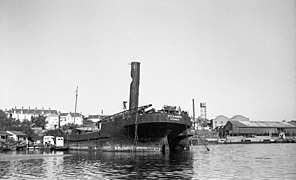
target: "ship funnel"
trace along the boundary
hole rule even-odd
[[[132,62],[131,65],[131,73],[132,81],[130,85],[130,91],[129,108],[130,110],[138,108],[138,103],[139,89],[140,71],[140,63],[138,62]]]

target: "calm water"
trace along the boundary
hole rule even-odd
[[[177,154],[163,155],[159,153],[141,153],[91,152],[73,151],[63,154],[63,152],[56,153],[32,151],[26,152],[16,152],[0,153],[0,179],[162,179],[261,179],[296,179],[296,144],[248,144],[243,145],[209,145],[210,151],[207,151],[205,147],[201,146],[194,146],[192,151],[184,152]]]

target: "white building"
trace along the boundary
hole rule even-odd
[[[62,137],[56,137],[56,140],[55,145],[59,147],[65,146],[64,145],[64,138]]]
[[[36,109],[32,109],[29,107],[28,109],[21,107],[23,108],[18,108],[16,107],[4,112],[8,115],[6,116],[13,118],[17,120],[24,121],[25,119],[30,121],[31,119],[31,117],[43,116],[47,116],[51,114],[57,114],[57,110],[51,110],[50,108],[46,110],[46,109],[43,108],[41,109],[34,108]]]
[[[222,127],[226,125],[226,123],[231,119],[223,115],[220,115],[218,116],[217,117],[213,119],[213,129],[217,128],[218,127]]]
[[[82,115],[78,113],[73,113],[69,112],[71,113],[61,113],[60,116],[60,126],[65,126],[63,125],[71,124],[82,125],[83,123],[83,115]]]
[[[54,136],[44,136],[43,139],[43,145],[54,145],[55,144],[54,140]]]
[[[45,121],[46,121],[45,129],[49,130],[53,130],[59,128],[59,115],[55,114],[51,114],[47,116],[46,117]]]
[[[9,140],[10,139],[13,139],[15,141],[19,141],[28,143],[28,135],[19,131],[7,131],[8,135]]]
[[[227,123],[229,121],[249,121],[249,118],[245,117],[241,115],[236,115],[231,118],[229,118],[223,115],[221,115],[217,116],[217,117],[213,119],[213,129],[217,128],[218,127],[224,127]]]

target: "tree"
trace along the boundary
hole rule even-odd
[[[83,120],[83,125],[92,124],[94,123],[92,120],[85,118]]]
[[[48,136],[59,136],[63,135],[59,129],[54,129],[56,130],[48,130],[45,134]]]
[[[26,120],[25,120],[21,122],[12,118],[8,118],[5,113],[1,109],[0,111],[0,130],[7,131],[20,131],[28,135],[28,139],[30,140],[34,140],[38,137],[40,137],[36,134],[35,134],[31,127],[32,123],[30,121]]]
[[[5,130],[3,131],[10,130],[18,130],[20,128],[21,124],[19,120],[16,120],[12,118],[8,118],[5,113],[4,111],[0,110],[0,130]]]
[[[32,122],[31,126],[34,127],[42,127],[42,129],[46,129],[45,128],[47,122],[46,121],[46,117],[41,115],[39,115],[36,117],[32,116],[31,119],[31,124]]]

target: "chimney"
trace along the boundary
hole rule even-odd
[[[138,103],[139,89],[140,71],[140,63],[138,62],[132,62],[131,65],[131,73],[132,81],[130,85],[130,92],[129,107],[130,111],[132,109],[138,108]]]

